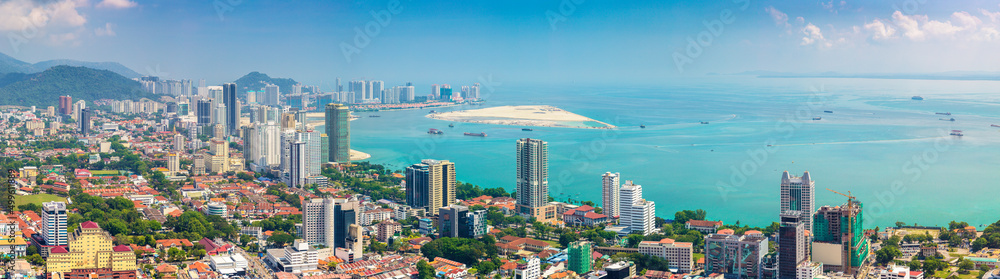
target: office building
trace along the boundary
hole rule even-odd
[[[92,124],[91,120],[92,114],[92,109],[81,109],[78,124],[79,129],[82,136],[87,137],[91,135],[91,128]]]
[[[842,272],[846,274],[854,274],[869,256],[870,250],[870,243],[863,230],[863,204],[853,199],[849,199],[847,203],[840,206],[822,206],[814,216],[812,236],[813,240],[811,252],[812,260],[823,264],[824,271]]]
[[[349,82],[348,87],[348,91],[353,93],[356,103],[361,103],[365,101],[367,96],[368,88],[368,83],[363,80],[355,80]]]
[[[328,160],[331,162],[350,162],[350,112],[347,106],[340,104],[329,104],[326,106],[325,121],[325,127],[328,138],[328,151],[329,149]]]
[[[269,84],[264,87],[264,96],[262,101],[261,99],[259,103],[270,106],[275,106],[280,105],[280,90],[279,86],[273,84]]]
[[[313,245],[321,244],[332,248],[355,248],[357,241],[353,242],[349,242],[350,225],[355,224],[358,217],[358,202],[341,199],[327,198],[321,199],[312,199],[303,203],[303,213],[302,236],[308,242]]]
[[[779,231],[778,270],[778,279],[796,279],[798,274],[798,267],[803,263],[808,261],[807,255],[808,245],[806,234],[806,223],[802,219],[802,213],[795,210],[790,210],[784,212],[780,217],[781,219]]]
[[[517,165],[516,184],[516,208],[517,213],[527,217],[534,217],[541,222],[550,222],[556,218],[556,211],[554,207],[548,204],[548,193],[547,142],[537,139],[524,138],[517,141],[516,146]]]
[[[68,238],[67,233],[67,211],[66,204],[62,202],[44,202],[42,208],[41,216],[42,222],[39,226],[41,230],[41,235],[46,245],[57,246],[67,245]]]
[[[427,159],[418,164],[413,165],[407,168],[405,172],[406,180],[406,191],[407,205],[414,208],[423,208],[432,213],[434,209],[447,206],[455,202],[456,194],[456,180],[455,167],[454,163],[444,160],[437,160]]]
[[[307,242],[297,238],[292,244],[284,248],[272,249],[267,249],[267,255],[264,260],[277,270],[295,274],[300,274],[307,271],[317,270],[318,266],[319,257],[317,249],[313,247]]]
[[[212,102],[208,100],[198,100],[196,107],[197,123],[199,126],[203,126],[211,124],[212,120]]]
[[[289,155],[288,168],[283,170],[283,179],[286,185],[293,188],[298,187],[303,187],[307,176],[308,162],[306,158],[308,157],[308,150],[306,142],[298,141],[289,142],[288,153]]]
[[[620,188],[620,208],[621,212],[618,224],[629,227],[621,233],[628,234],[641,231],[643,235],[648,235],[657,231],[655,224],[655,203],[644,199],[642,195],[642,186],[634,184],[630,181],[626,181]]]
[[[606,172],[602,177],[602,202],[603,214],[615,219],[619,218],[620,214],[620,174],[616,173]]]
[[[282,113],[281,116],[281,122],[280,120],[282,130],[292,130],[296,129],[297,125],[296,124],[295,114],[293,113]]]
[[[486,231],[486,210],[470,211],[468,207],[457,205],[452,205],[439,208],[438,215],[439,228],[438,232],[440,237],[450,237],[477,238],[485,235]]]
[[[724,229],[716,233],[705,236],[705,274],[720,273],[727,279],[759,279],[762,273],[762,260],[768,252],[768,239],[759,231],[747,231],[741,236],[734,235],[733,229]]]
[[[578,274],[586,274],[592,270],[592,243],[585,241],[578,241],[570,243],[567,249],[568,263],[568,269],[577,273]]]
[[[125,245],[113,246],[112,238],[109,233],[101,229],[97,223],[91,221],[87,221],[80,224],[78,228],[69,236],[67,247],[56,247],[51,249],[45,265],[47,273],[51,274],[55,273],[55,278],[78,279],[135,279],[137,267],[135,254],[129,246]]]
[[[236,83],[227,83],[223,85],[223,100],[226,108],[225,111],[225,123],[227,128],[226,133],[230,135],[237,133],[239,125],[240,108],[237,101],[236,90]]]
[[[693,243],[687,242],[677,242],[673,239],[665,238],[659,241],[641,241],[638,247],[639,253],[648,256],[655,256],[666,259],[672,272],[677,273],[689,273],[694,270],[693,253]]]
[[[791,210],[798,211],[803,216],[799,219],[805,223],[805,230],[812,230],[813,226],[812,221],[815,210],[814,205],[814,193],[815,183],[811,179],[809,172],[807,171],[800,177],[790,176],[786,170],[782,175],[781,186],[781,205],[779,214]]]
[[[212,215],[219,216],[224,218],[228,216],[227,211],[227,204],[220,202],[210,202],[205,205],[205,215]]]
[[[633,278],[637,275],[636,266],[634,262],[628,261],[619,261],[605,266],[604,270],[607,275],[603,279],[624,279]]]

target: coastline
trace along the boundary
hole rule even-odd
[[[616,129],[616,126],[567,111],[554,106],[540,105],[532,106],[503,106],[469,110],[433,113],[425,115],[425,117],[438,120],[457,122],[489,124],[512,126],[549,127],[566,128],[593,129]],[[603,126],[592,126],[585,123],[596,123]]]
[[[350,160],[353,161],[365,160],[371,158],[371,155],[357,150],[351,149],[350,152]]]

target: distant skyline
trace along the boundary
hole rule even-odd
[[[0,0],[0,31],[6,39],[0,42],[0,52],[30,63],[55,59],[118,62],[142,74],[174,79],[206,79],[211,86],[232,81],[254,70],[276,77],[286,77],[330,91],[336,79],[376,78],[393,87],[404,82],[470,84],[488,75],[500,82],[605,83],[656,83],[673,78],[748,71],[874,73],[920,73],[954,71],[1000,71],[1000,44],[1000,0],[958,1],[897,0],[881,1],[777,1],[730,0],[707,3],[700,1],[510,1],[459,3],[416,1],[302,1],[268,2],[241,0],[190,1],[75,0]],[[356,43],[357,31],[367,28],[374,36]]]

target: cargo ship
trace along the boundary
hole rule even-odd
[[[951,115],[951,113],[949,112],[938,112],[935,114],[940,115]]]
[[[487,134],[485,132],[479,133],[469,133],[467,132],[463,134],[466,136],[472,136],[483,137],[487,137]]]
[[[823,112],[828,113],[832,113],[834,112],[830,110],[826,110]]]
[[[431,134],[439,135],[443,134],[443,132],[437,129],[432,128],[426,133]]]
[[[924,100],[924,98],[920,96],[914,96],[910,99],[915,100]]]
[[[951,131],[950,135],[955,136],[960,136],[958,137],[964,136],[964,135],[961,130],[952,130],[952,133]]]

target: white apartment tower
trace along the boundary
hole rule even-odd
[[[46,245],[68,245],[67,230],[67,211],[66,204],[62,202],[44,202],[42,208],[42,222],[40,225],[41,229],[41,233]]]
[[[645,236],[655,232],[655,202],[643,199],[642,194],[642,186],[634,184],[630,181],[626,181],[622,186],[620,192],[620,208],[621,212],[619,222],[620,225],[628,226],[627,232],[642,231]]]

